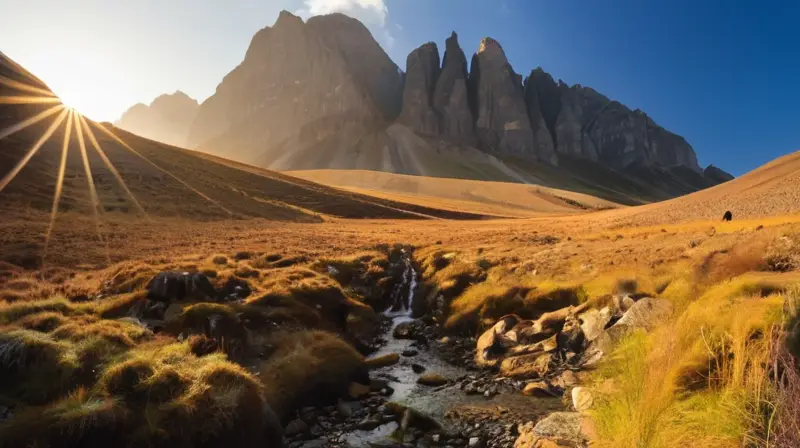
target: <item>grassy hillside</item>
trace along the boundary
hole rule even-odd
[[[286,173],[292,176],[353,191],[405,202],[424,204],[437,208],[475,212],[512,217],[527,217],[564,214],[619,207],[617,204],[590,196],[563,190],[558,190],[540,186],[506,182],[481,181],[404,175],[373,171],[341,170],[313,170],[311,171],[290,171]]]

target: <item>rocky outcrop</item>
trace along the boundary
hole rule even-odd
[[[434,95],[440,71],[439,51],[435,43],[429,42],[411,52],[407,59],[407,67],[403,97],[403,106],[399,121],[417,133],[429,136],[439,136],[439,119],[434,109],[433,103]]]
[[[199,106],[196,100],[191,98],[181,91],[176,91],[175,93],[162,95],[156,98],[149,106],[140,103],[130,107],[114,125],[118,127],[147,138],[176,146],[185,146],[189,131]]]
[[[475,130],[480,148],[492,153],[527,157],[535,160],[534,137],[519,78],[509,63],[503,50],[498,42],[490,38],[484,38],[481,42],[478,50],[473,57],[469,79],[469,90],[471,107],[475,121]]]
[[[216,93],[201,105],[189,141],[207,151],[219,153],[242,161],[264,165],[265,159],[275,160],[334,140],[345,143],[359,140],[366,132],[397,116],[399,102],[392,98],[399,94],[402,80],[400,72],[360,22],[338,14],[316,17],[305,23],[298,17],[284,11],[273,26],[260,30],[253,39],[242,64],[231,72],[218,87]]]
[[[446,47],[440,75],[436,85],[433,102],[434,108],[440,118],[439,129],[439,136],[443,139],[458,144],[475,145],[475,139],[473,119],[468,100],[467,79],[468,75],[466,58],[459,44],[457,35],[454,31],[446,41]]]
[[[530,76],[525,80],[525,99],[530,120],[530,125],[534,135],[534,141],[537,154],[540,160],[545,161],[553,165],[557,165],[558,160],[551,132],[548,128],[542,108],[543,102],[540,98],[540,94],[538,86],[533,81],[535,75],[533,71]]]
[[[727,172],[717,167],[712,164],[705,168],[703,172],[704,177],[710,180],[715,183],[721,183],[729,181],[734,179],[734,176]]]

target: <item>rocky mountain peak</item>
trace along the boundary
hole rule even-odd
[[[494,39],[490,37],[484,37],[480,42],[477,54],[480,54],[486,52],[497,52],[502,53],[504,59],[505,58],[505,54],[503,49],[499,42]]]

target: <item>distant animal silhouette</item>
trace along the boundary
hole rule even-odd
[[[730,211],[726,211],[723,217],[723,221],[731,221],[732,219],[732,212]]]

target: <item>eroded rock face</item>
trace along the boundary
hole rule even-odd
[[[509,154],[537,159],[534,147],[534,138],[519,76],[515,73],[499,43],[491,38],[484,38],[472,60],[469,84],[471,106],[475,120],[475,130],[480,147],[489,153]]]
[[[457,35],[454,31],[446,41],[446,47],[440,75],[436,85],[433,101],[434,108],[439,116],[439,136],[444,139],[456,143],[475,145],[475,140],[473,118],[469,105],[467,83],[467,62],[464,53],[459,44]]]
[[[429,42],[411,52],[407,59],[407,68],[405,84],[403,95],[403,106],[399,121],[419,134],[431,136],[437,136],[439,132],[439,118],[434,110],[433,101],[440,70],[440,65],[438,48],[435,43]]]
[[[305,23],[298,17],[284,11],[273,26],[261,30],[254,37],[242,64],[225,77],[214,95],[201,105],[189,138],[189,143],[209,152],[218,152],[241,161],[263,164],[265,159],[272,161],[320,144],[328,139],[335,138],[341,141],[356,140],[371,128],[394,118],[399,110],[399,101],[402,79],[398,70],[359,21],[338,14],[316,17]]]
[[[534,141],[538,158],[542,161],[549,163],[553,165],[557,165],[558,159],[550,129],[548,127],[543,110],[544,102],[542,97],[540,97],[540,87],[535,80],[538,75],[534,70],[525,81],[525,99],[527,106],[531,126],[534,136]],[[546,91],[541,93],[547,95]]]

